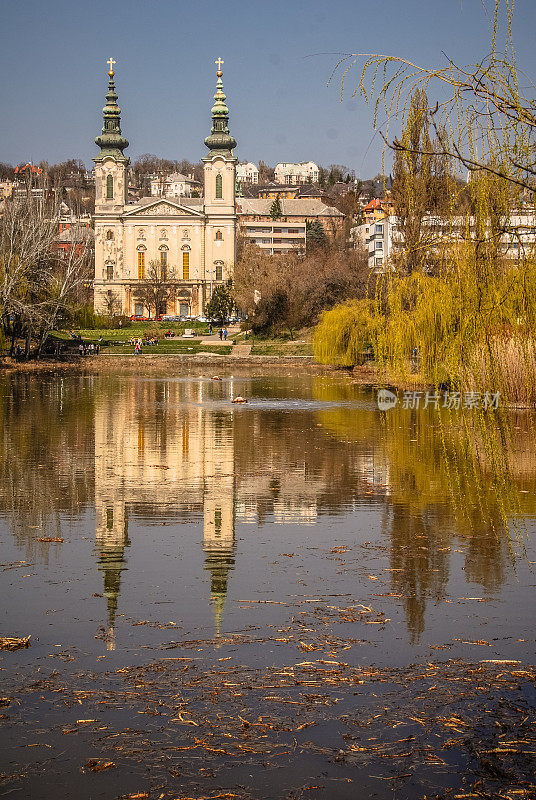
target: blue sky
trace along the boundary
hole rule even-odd
[[[222,3],[211,0],[95,0],[91,3],[74,0],[20,0],[16,3],[1,3],[2,29],[0,105],[0,161],[15,162],[44,159],[54,162],[77,156],[89,165],[97,150],[92,140],[100,131],[106,84],[106,59],[114,56],[123,132],[130,142],[129,157],[148,152],[171,158],[198,160],[206,153],[203,140],[210,130],[210,111],[215,84],[214,58],[224,58],[224,85],[231,114],[230,128],[238,143],[236,154],[243,160],[287,161],[302,160],[346,164],[364,178],[380,170],[382,143],[372,126],[372,112],[361,99],[340,98],[340,82],[326,83],[340,55],[355,52],[398,54],[424,64],[438,64],[446,55],[467,64],[489,52],[490,24],[481,0],[313,0],[226,0]],[[520,65],[532,78],[536,78],[536,1],[516,0],[515,37]]]

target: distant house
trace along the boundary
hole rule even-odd
[[[0,202],[12,196],[13,191],[16,185],[13,181],[7,180],[0,182]]]
[[[292,185],[310,183],[317,183],[319,179],[319,167],[313,161],[296,163],[284,162],[278,163],[275,168],[275,182],[278,184],[288,184]]]
[[[283,199],[294,199],[298,197],[300,186],[280,185],[273,182],[258,188],[258,197],[262,199],[274,199],[278,198]]]
[[[364,221],[367,223],[378,220],[393,214],[393,207],[391,201],[378,198],[374,198],[364,206],[362,210]]]
[[[321,200],[324,193],[319,187],[315,186],[298,186],[297,198],[302,199],[314,199]]]
[[[80,255],[87,245],[92,252],[94,248],[94,234],[91,225],[91,219],[89,217],[80,219],[75,222],[67,221],[60,221],[60,228],[58,236],[54,244],[55,249],[67,259],[72,249],[74,248],[76,255]]]
[[[154,175],[150,177],[150,192],[151,196],[174,198],[200,196],[202,187],[201,183],[193,179],[193,175],[187,176],[180,173],[173,173],[166,176]]]
[[[259,171],[257,166],[251,162],[240,162],[236,168],[236,179],[241,183],[258,184],[259,176]]]
[[[237,209],[240,231],[243,236],[264,251],[273,254],[289,252],[293,250],[305,250],[307,235],[307,223],[316,220],[321,222],[327,235],[333,235],[344,226],[345,214],[317,199],[280,199],[281,217],[273,219],[270,212],[274,200],[270,198],[263,199],[237,198]]]
[[[272,183],[259,187],[258,193],[258,197],[264,199],[273,199],[277,198],[284,199],[296,199],[303,198],[316,199],[320,200],[322,196],[322,190],[318,187],[310,185],[289,185],[282,185]]]

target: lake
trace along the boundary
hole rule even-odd
[[[19,375],[1,379],[0,583],[1,637],[31,637],[28,648],[0,651],[0,794],[38,798],[332,798],[511,797],[534,797],[534,732],[536,440],[530,413],[398,405],[380,412],[375,393],[340,375],[301,375],[299,364],[294,375],[201,375],[202,367],[179,376]]]

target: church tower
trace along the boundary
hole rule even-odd
[[[95,143],[100,147],[100,153],[94,158],[95,166],[96,189],[95,210],[96,214],[121,214],[126,202],[127,182],[126,170],[129,163],[129,158],[123,154],[123,150],[128,147],[129,142],[121,135],[120,120],[120,109],[117,104],[118,97],[115,90],[113,66],[115,62],[111,57],[108,62],[109,66],[109,83],[106,104],[103,109],[104,123],[101,134],[95,139]]]
[[[209,152],[203,159],[204,165],[204,209],[207,220],[205,246],[205,278],[216,283],[232,278],[235,258],[236,224],[237,224],[235,199],[236,183],[236,165],[238,160],[233,152],[237,142],[229,132],[229,111],[226,104],[226,96],[223,90],[221,65],[225,62],[218,57],[217,84],[212,111],[212,133],[204,140]]]

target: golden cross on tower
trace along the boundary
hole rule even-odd
[[[218,66],[218,71],[221,72],[221,65],[224,64],[223,58],[222,60],[220,56],[215,62]]]
[[[114,58],[109,57],[111,58],[107,61],[107,63],[109,66],[109,73],[112,74],[113,74],[113,65],[115,65],[116,61],[112,59]]]

